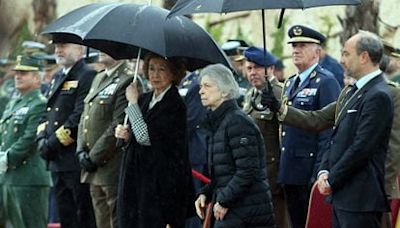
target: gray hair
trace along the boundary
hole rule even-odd
[[[214,81],[221,92],[227,94],[225,99],[235,99],[239,98],[240,94],[239,93],[239,88],[238,84],[235,80],[231,70],[225,66],[221,64],[214,64],[206,67],[200,72],[200,79],[204,78],[203,77],[207,76],[213,81]]]
[[[358,33],[359,37],[359,38],[356,44],[356,51],[359,56],[363,51],[367,52],[371,60],[374,64],[379,64],[383,55],[383,44],[381,40],[378,36],[373,33],[366,31],[361,31]]]

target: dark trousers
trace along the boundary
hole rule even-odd
[[[95,220],[89,189],[89,185],[80,183],[80,171],[73,171],[71,172],[52,172],[52,178],[56,195],[57,204],[59,212],[60,223],[62,228],[96,228]]]
[[[310,193],[310,189],[309,185],[284,185],[284,193],[286,201],[292,226],[292,228],[303,228],[305,227],[308,210],[309,199]]]
[[[333,228],[381,228],[382,212],[351,212],[338,209],[334,206],[333,207]]]
[[[117,228],[117,210],[116,206],[117,196],[117,186],[111,186],[113,185],[108,186],[90,185],[90,191],[96,219],[97,228]]]

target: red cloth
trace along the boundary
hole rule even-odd
[[[306,228],[331,228],[332,226],[332,206],[329,204],[325,202],[324,197],[321,193],[320,195],[316,182],[312,187],[311,194],[309,204],[307,219],[306,224]]]

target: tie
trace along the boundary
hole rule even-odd
[[[351,89],[350,89],[346,95],[346,101],[350,99],[351,97],[357,90],[358,89],[356,85],[353,85]]]
[[[294,83],[292,91],[294,93],[297,89],[300,83],[300,81],[301,81],[299,76],[298,75]]]

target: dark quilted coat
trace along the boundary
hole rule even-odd
[[[270,187],[267,181],[265,154],[266,152],[262,136],[258,128],[252,120],[242,111],[239,108],[234,100],[229,100],[222,103],[215,111],[209,112],[203,126],[209,131],[208,146],[209,153],[208,158],[210,175],[212,179],[211,184],[205,186],[201,192],[214,201],[229,209],[225,217],[222,221],[216,221],[213,227],[275,227],[273,211],[273,207],[271,201]]]

